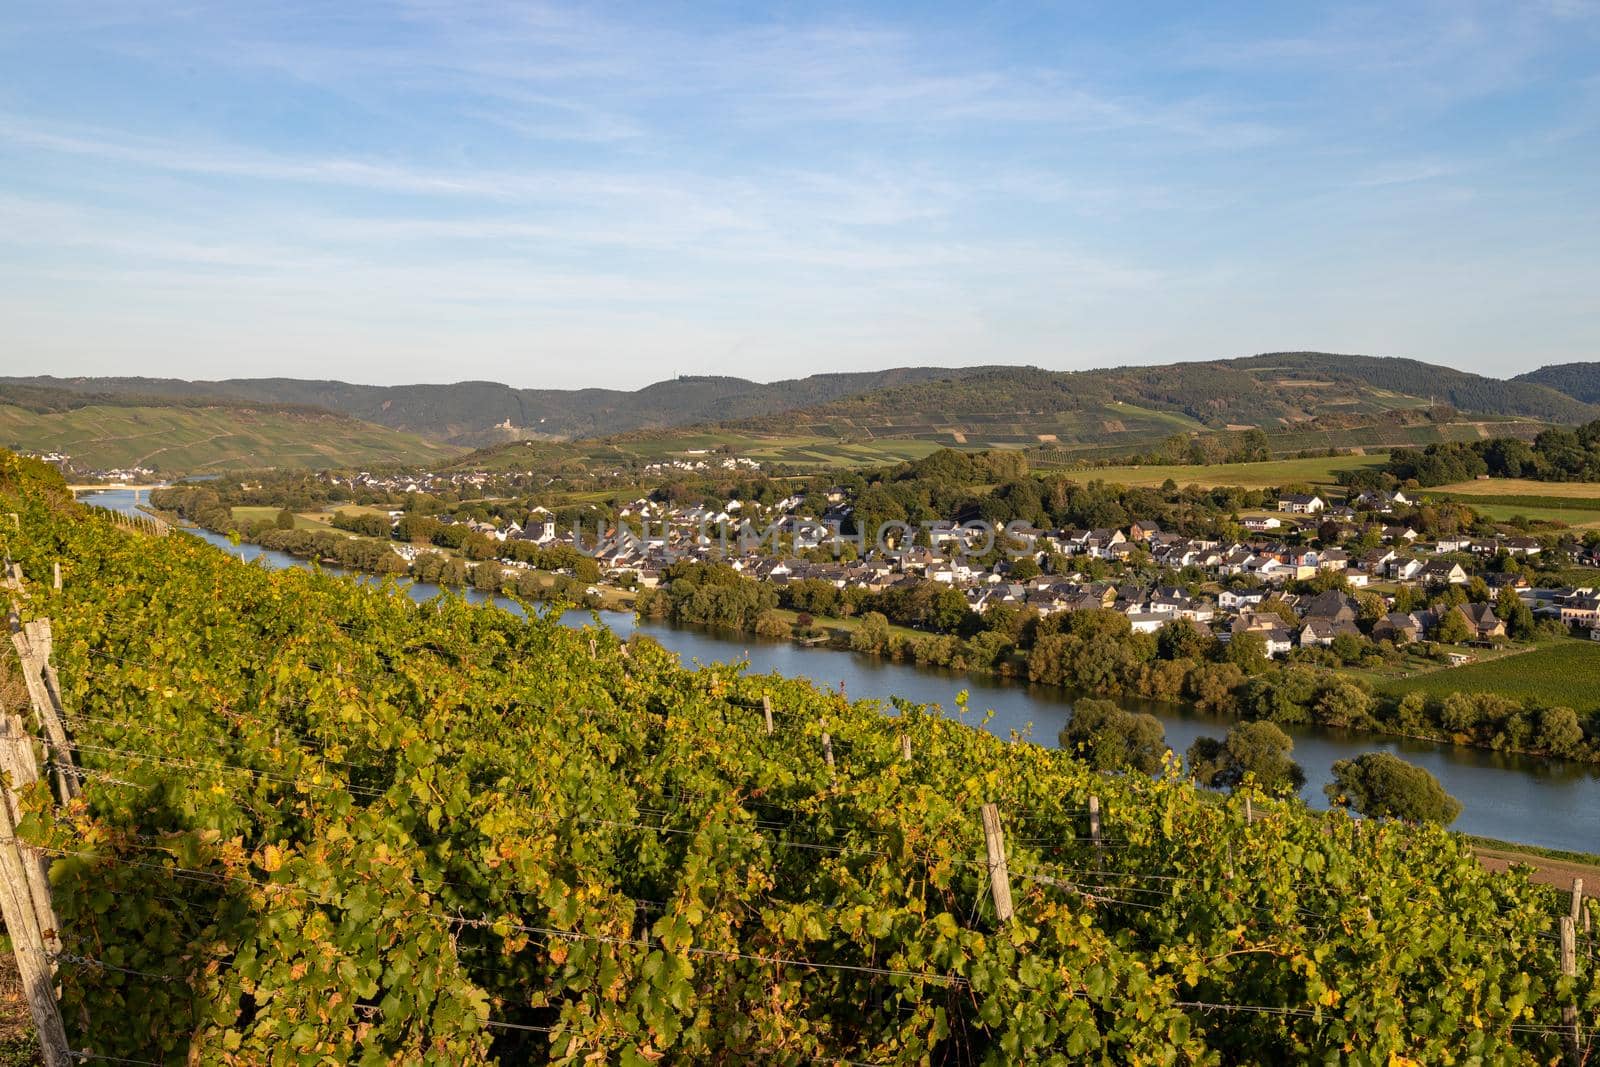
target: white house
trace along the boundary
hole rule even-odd
[[[1317,494],[1285,494],[1278,497],[1277,506],[1279,511],[1297,514],[1316,514],[1322,512],[1326,507],[1326,502]]]

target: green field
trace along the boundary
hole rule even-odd
[[[1386,684],[1382,689],[1395,695],[1418,691],[1438,698],[1456,692],[1495,692],[1512,699],[1532,699],[1554,705],[1569,706],[1583,713],[1600,707],[1600,642],[1571,639],[1486,662],[1439,670]]]
[[[80,466],[94,468],[146,466],[166,475],[231,469],[389,465],[429,465],[443,461],[460,450],[434,444],[419,437],[345,417],[226,407],[152,406],[94,406],[41,414],[10,405],[0,405],[0,442],[9,447],[66,453]]]
[[[1492,519],[1504,521],[1517,517],[1538,521],[1558,522],[1568,526],[1581,528],[1600,527],[1600,511],[1590,508],[1554,506],[1533,501],[1517,503],[1484,503],[1471,498],[1455,498]]]
[[[1600,527],[1600,484],[1585,482],[1545,482],[1526,479],[1490,478],[1450,484],[1424,490],[1423,495],[1428,499],[1460,501],[1495,519],[1504,520],[1519,516],[1530,519],[1557,522],[1576,527]]]
[[[1475,496],[1555,499],[1578,499],[1600,501],[1600,484],[1589,482],[1564,482],[1506,478],[1484,478],[1436,486],[1425,491],[1465,496]]]
[[[1110,483],[1134,486],[1160,486],[1169,478],[1180,486],[1195,485],[1206,488],[1217,486],[1239,486],[1247,488],[1269,488],[1288,484],[1337,485],[1337,471],[1382,466],[1384,456],[1347,456],[1276,460],[1248,463],[1201,465],[1163,465],[1084,468],[1074,473],[1081,480],[1100,479]]]
[[[280,509],[272,506],[235,506],[230,509],[235,522],[243,524],[264,521],[274,521]],[[303,514],[295,514],[295,529],[329,529],[328,523],[320,522]]]

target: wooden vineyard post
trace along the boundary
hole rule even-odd
[[[50,700],[55,718],[61,727],[64,740],[67,719],[61,693],[59,676],[52,662],[53,654],[53,635],[50,620],[41,618],[35,622],[34,652],[38,661],[46,693]]]
[[[770,696],[762,695],[762,702],[766,734],[771,735],[774,733],[774,720]]]
[[[60,940],[42,857],[32,852],[15,836],[18,811],[14,788],[38,778],[29,739],[15,714],[0,716],[0,773],[3,777],[3,796],[0,800],[0,905],[47,1067],[66,1067],[73,1062],[55,996],[53,952],[59,951]]]
[[[1245,811],[1245,818],[1247,826],[1253,822],[1253,814],[1251,798],[1247,795],[1244,799]]]
[[[1088,806],[1090,833],[1094,845],[1097,849],[1102,847],[1101,814],[1099,797],[1091,795],[1088,799]]]
[[[51,646],[48,623],[41,620],[14,630],[12,638],[22,669],[26,686],[35,715],[52,753],[58,794],[64,803],[81,792],[81,784],[73,769],[72,748],[60,715],[59,688],[50,684],[52,672],[47,669],[47,659]]]
[[[1009,882],[1009,874],[1005,857],[1003,835],[997,804],[987,803],[981,807],[981,814],[986,846],[991,892],[998,920],[1003,923],[1013,919],[1014,911]]]
[[[823,729],[821,736],[821,740],[823,751],[825,761],[830,773],[830,777],[835,777],[835,763],[833,750],[831,736],[827,730]]]
[[[1566,1047],[1569,1062],[1575,1066],[1581,1063],[1582,1040],[1576,1004],[1566,1004],[1562,1009],[1563,1040]],[[1572,917],[1563,915],[1560,919],[1560,953],[1561,973],[1567,977],[1576,977],[1576,924]]]
[[[53,585],[54,591],[60,591],[62,587],[61,566],[59,561],[54,561],[52,567]]]
[[[1570,916],[1575,926],[1579,921],[1583,911],[1584,891],[1584,882],[1582,878],[1574,877],[1572,885],[1570,908]]]
[[[15,791],[38,780],[38,768],[34,756],[31,737],[20,717],[8,713],[0,717],[0,771],[6,779],[0,806],[5,808],[5,816],[12,826],[21,819],[22,813]],[[31,862],[26,865],[25,877],[29,887],[28,898],[47,948],[53,951],[59,949],[60,943],[56,931],[58,927],[49,890],[48,863],[42,853],[31,853]],[[24,849],[18,842],[17,849],[20,853]],[[0,845],[0,851],[9,846]]]
[[[902,762],[910,762],[912,754],[912,743],[908,734],[902,734],[900,738],[901,758]]]

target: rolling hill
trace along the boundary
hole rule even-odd
[[[90,395],[45,388],[0,385],[0,444],[34,451],[67,453],[80,468],[97,469],[144,466],[165,474],[268,467],[316,467],[357,465],[424,464],[440,463],[460,451],[412,435],[319,409],[292,405],[253,405],[225,399]]]
[[[763,384],[733,377],[689,376],[658,382],[634,391],[596,388],[575,390],[521,389],[490,381],[384,386],[278,378],[189,382],[177,379],[36,377],[0,379],[4,384],[114,396],[162,397],[176,402],[219,397],[259,404],[315,407],[440,441],[472,446],[526,439],[573,439],[781,413],[901,384],[970,373],[937,368],[900,368],[873,372],[826,374]]]
[[[869,464],[916,457],[938,447],[1030,449],[1045,463],[1071,464],[1145,450],[1174,435],[1224,434],[1257,427],[1268,431],[1270,452],[1281,455],[1316,449],[1382,449],[1501,435],[1531,437],[1550,423],[1578,422],[1600,416],[1600,409],[1536,383],[1503,381],[1409,360],[1311,353],[1277,353],[1226,361],[1060,372],[1028,367],[981,367],[941,373],[802,409],[748,419],[725,419],[717,424],[634,432],[560,446],[507,445],[464,457],[461,464],[516,469],[557,458],[626,464],[725,449],[760,460],[798,465]]]
[[[1591,404],[1600,403],[1600,362],[1580,362],[1547,366],[1518,376],[1513,381],[1540,385],[1557,390],[1581,402]]]
[[[1549,423],[1577,423],[1600,416],[1600,407],[1534,380],[1501,380],[1405,359],[1290,351],[1217,361],[1062,372],[1029,367],[909,368],[758,383],[731,377],[680,377],[632,391],[520,389],[494,382],[382,386],[277,378],[193,382],[150,378],[0,378],[14,405],[31,408],[36,420],[9,432],[13,444],[81,451],[97,427],[48,434],[43,422],[94,423],[76,411],[87,405],[135,405],[196,426],[172,429],[177,441],[149,441],[160,432],[150,427],[112,427],[120,461],[149,456],[191,469],[278,460],[296,465],[435,462],[447,452],[418,438],[486,448],[464,460],[492,467],[558,458],[627,462],[726,448],[763,460],[796,464],[876,463],[921,455],[939,446],[1037,449],[1049,461],[1069,464],[1147,449],[1169,437],[1267,429],[1276,455],[1325,448],[1385,448],[1505,434],[1530,437]],[[300,419],[287,434],[261,425],[254,437],[207,452],[213,434],[287,418]],[[250,413],[207,425],[196,413],[208,410]],[[577,442],[569,447],[530,448],[526,443]],[[383,428],[418,437],[384,439]]]

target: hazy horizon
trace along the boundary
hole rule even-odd
[[[67,374],[46,372],[6,374],[0,377],[23,377],[53,378],[65,381],[84,379],[122,379],[177,380],[195,384],[233,380],[267,380],[280,378],[340,384],[362,387],[453,386],[480,382],[502,385],[515,389],[543,389],[577,391],[595,389],[613,389],[630,392],[682,378],[736,378],[760,385],[770,385],[820,375],[840,373],[868,374],[941,368],[938,364],[898,364],[839,371],[815,371],[803,374],[784,374],[765,377],[712,372],[669,374],[625,386],[605,385],[581,381],[571,385],[557,385],[547,382],[488,377],[469,377],[383,381],[344,378],[336,376],[297,376],[274,374],[239,374],[193,377],[147,374]],[[950,371],[969,370],[977,367],[1026,368],[1050,371],[1110,371],[1162,366],[1188,362],[1215,362],[1273,354],[1272,350],[1217,357],[1150,363],[1091,364],[1069,368],[1047,368],[1032,364],[949,364]],[[1501,374],[1476,372],[1493,379],[1508,380],[1547,363]],[[1298,349],[1293,351],[1332,355],[1370,356],[1370,353],[1335,353],[1317,349]],[[1380,356],[1376,358],[1412,359],[1405,356]]]
[[[1599,359],[1600,6],[1590,2],[1233,8],[819,4],[767,12],[711,5],[578,6],[434,1],[257,9],[155,1],[103,9],[20,3],[0,24],[0,334],[6,375],[318,378],[374,385],[486,380],[533,387],[630,389],[687,373],[769,380],[900,366],[1034,365],[1058,371],[1229,358],[1280,349],[1395,355],[1505,378],[1541,365]]]

